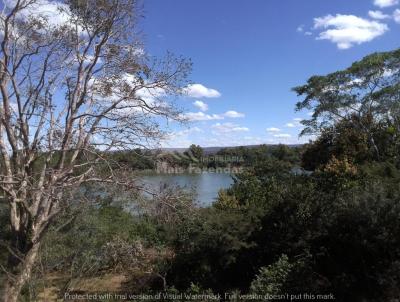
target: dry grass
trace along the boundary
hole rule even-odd
[[[120,292],[124,290],[124,285],[127,281],[127,277],[121,274],[108,274],[98,277],[89,277],[71,281],[70,292],[85,293],[99,293],[103,292],[108,293],[116,293]],[[63,301],[62,296],[63,298],[64,293],[60,291],[61,285],[65,279],[60,276],[49,275],[51,276],[46,277],[46,283],[45,287],[41,290],[37,297],[37,302],[56,302]],[[75,301],[73,300],[69,300],[70,302]]]

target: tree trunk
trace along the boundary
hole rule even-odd
[[[30,278],[33,266],[37,257],[39,248],[39,244],[34,244],[31,249],[27,252],[17,267],[10,267],[10,274],[7,278],[3,291],[2,302],[17,302],[23,287]]]

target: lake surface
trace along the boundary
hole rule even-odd
[[[209,205],[214,202],[218,195],[219,190],[229,188],[233,182],[231,174],[223,173],[213,173],[206,172],[202,173],[194,173],[172,174],[152,174],[142,175],[140,178],[143,183],[149,188],[156,189],[165,184],[169,185],[182,187],[186,190],[194,192],[196,200],[202,205],[205,206]]]

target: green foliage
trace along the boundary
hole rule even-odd
[[[250,292],[255,294],[264,295],[269,294],[271,295],[282,294],[282,289],[288,277],[292,270],[293,265],[289,261],[288,257],[286,255],[282,255],[278,260],[278,261],[272,264],[267,267],[262,267],[256,277],[252,282],[250,288]]]
[[[141,170],[154,169],[155,165],[155,155],[149,150],[136,149],[132,151],[120,151],[110,152],[104,155],[112,164],[113,168],[123,168],[131,170]]]
[[[67,271],[75,276],[88,275],[105,270],[115,269],[117,264],[127,261],[130,256],[135,256],[132,252],[140,250],[142,245],[153,245],[160,244],[162,240],[158,234],[157,226],[150,219],[135,217],[117,206],[104,205],[99,207],[90,206],[83,208],[78,208],[69,214],[66,214],[62,220],[51,229],[45,238],[42,248],[42,256],[45,260],[46,268],[47,271]],[[134,266],[136,262],[132,260],[130,264]],[[126,266],[122,269],[126,270],[130,268]],[[131,250],[131,253],[124,253]],[[120,263],[115,263],[117,259]],[[126,258],[122,257],[124,254]]]
[[[251,221],[247,221],[242,213],[234,211],[223,211],[213,208],[201,209],[198,216],[194,219],[187,219],[183,224],[179,226],[175,241],[173,246],[176,254],[168,273],[169,281],[180,290],[187,288],[192,281],[204,288],[209,288],[221,292],[239,285],[241,281],[238,277],[240,273],[237,269],[236,265],[240,260],[241,251],[247,249],[252,244],[247,241],[250,231],[253,227]]]
[[[210,153],[206,154],[201,146],[195,145],[191,145],[188,150],[181,154],[177,152],[173,153],[164,153],[159,155],[157,159],[166,163],[172,167],[179,167],[185,169],[190,166],[194,166],[202,168],[213,168],[236,167],[240,167],[247,168],[257,166],[257,163],[273,159],[286,162],[292,165],[300,163],[300,159],[301,147],[297,146],[275,145],[244,146],[224,148],[215,153]]]
[[[237,209],[241,207],[235,197],[229,194],[228,194],[227,190],[220,190],[218,193],[218,197],[216,202],[214,202],[213,207],[216,207],[214,208],[222,210],[233,209]]]
[[[301,148],[294,146],[281,145],[270,145],[272,146],[265,145],[246,147],[237,147],[225,148],[218,151],[216,155],[225,156],[229,156],[234,157],[243,158],[244,162],[242,164],[248,167],[253,167],[257,166],[257,163],[272,159],[274,159],[287,162],[291,164],[297,164],[299,161]]]
[[[196,159],[199,160],[203,157],[204,153],[203,149],[198,145],[191,144],[188,151],[185,151],[185,154],[188,155],[192,156]]]
[[[400,106],[398,93],[400,86],[400,49],[389,52],[372,54],[355,63],[347,69],[323,76],[315,76],[310,78],[306,85],[295,87],[294,91],[305,99],[296,105],[296,110],[313,110],[312,118],[301,122],[306,126],[301,134],[318,133],[323,133],[319,140],[320,146],[313,150],[327,148],[326,144],[332,148],[334,153],[353,153],[356,161],[373,159],[381,161],[393,156],[397,158],[400,151]],[[325,154],[323,160],[329,160]],[[311,155],[305,156],[310,160]],[[331,137],[330,141],[326,136]]]
[[[182,225],[175,243],[176,256],[168,274],[169,282],[181,289],[186,288],[191,281],[217,292],[239,290],[247,292],[264,280],[269,280],[265,288],[272,291],[282,291],[290,293],[306,292],[318,294],[332,293],[341,301],[385,301],[399,293],[394,288],[399,281],[398,260],[400,256],[400,239],[395,234],[400,234],[400,189],[396,190],[385,180],[357,169],[347,161],[336,160],[312,175],[294,175],[284,169],[275,169],[281,162],[267,162],[238,177],[234,185],[222,198],[236,201],[241,207],[221,206],[227,203],[219,201],[215,207],[203,210],[201,218]],[[276,262],[283,255],[296,260],[287,264],[284,258]],[[260,274],[260,267],[268,268]],[[257,274],[259,282],[254,281]]]
[[[217,302],[221,300],[217,298],[219,297],[213,293],[211,289],[207,289],[205,290],[196,284],[192,283],[186,290],[182,291],[177,290],[175,287],[169,287],[162,293],[161,297],[161,301],[199,301],[197,302],[204,301],[212,301]]]
[[[308,170],[315,170],[325,165],[334,157],[341,159],[346,158],[359,165],[374,161],[384,162],[389,160],[399,162],[398,152],[400,144],[396,130],[391,126],[383,121],[377,122],[369,118],[362,118],[361,123],[359,117],[352,115],[349,119],[343,120],[331,127],[323,129],[321,134],[316,141],[305,146],[302,156],[302,167]],[[379,158],[377,157],[375,148],[371,145],[369,136],[364,130],[360,128],[360,123],[367,126],[373,135],[374,144],[379,151]]]

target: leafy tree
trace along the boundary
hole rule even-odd
[[[249,292],[252,294],[270,297],[281,295],[285,297],[289,294],[293,294],[297,296],[302,294],[307,286],[299,285],[303,282],[299,282],[298,278],[301,277],[304,283],[314,282],[307,277],[311,272],[307,269],[313,265],[307,261],[307,258],[301,258],[297,257],[294,261],[290,263],[288,255],[282,254],[277,261],[265,267],[261,267],[256,275],[254,280],[251,283]],[[265,301],[265,297],[261,299],[257,301]]]
[[[297,160],[296,155],[296,149],[288,146],[286,145],[280,144],[277,146],[273,146],[271,149],[271,156],[275,158],[280,161],[284,161],[292,163],[296,163]]]
[[[191,144],[188,151],[185,151],[185,154],[188,155],[193,156],[195,159],[200,160],[204,154],[203,148],[199,145]]]
[[[272,264],[267,267],[262,267],[256,277],[252,282],[250,288],[250,292],[256,294],[262,295],[269,294],[271,295],[282,294],[282,289],[285,282],[291,272],[293,266],[286,255],[282,255],[278,260],[278,261]]]
[[[310,170],[314,170],[317,168],[326,164],[334,157],[342,159],[345,158],[349,159],[355,163],[359,164],[374,159],[373,150],[370,150],[368,144],[368,140],[365,134],[355,127],[358,118],[356,116],[352,116],[349,120],[345,120],[340,122],[334,126],[329,128],[325,128],[316,141],[307,145],[302,155],[302,164],[305,169]]]
[[[383,123],[388,130],[395,133],[395,139],[398,145],[400,129],[400,106],[399,102],[400,74],[400,49],[390,52],[376,53],[368,56],[344,70],[332,73],[325,76],[314,76],[309,79],[306,85],[295,87],[294,91],[300,96],[304,96],[303,101],[297,102],[296,110],[308,109],[313,111],[312,119],[301,121],[306,126],[302,134],[321,133],[325,128],[334,127],[339,121],[348,121],[352,119],[355,130],[367,136],[369,147],[373,148],[375,157],[379,159],[383,153],[377,141],[377,137],[373,129],[374,125]]]

